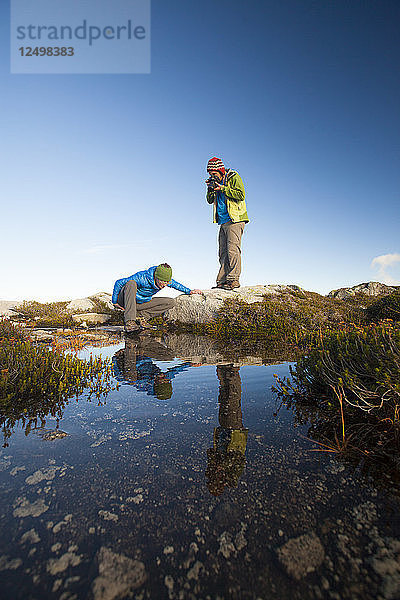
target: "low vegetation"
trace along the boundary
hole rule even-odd
[[[22,320],[33,326],[41,328],[75,328],[79,325],[73,320],[71,311],[67,310],[68,302],[60,302],[42,303],[35,301],[24,301],[15,309],[18,313],[18,320]],[[89,298],[93,303],[94,307],[83,311],[79,311],[80,314],[92,312],[110,315],[108,324],[115,325],[119,325],[123,324],[123,313],[110,307],[107,303],[95,296]]]
[[[400,322],[400,290],[376,299],[370,303],[366,312],[368,320],[376,322],[386,319],[390,319],[396,322]]]
[[[40,327],[71,327],[75,324],[72,319],[71,313],[66,311],[67,302],[40,303],[36,301],[24,301],[17,309],[19,314],[19,318],[31,323],[33,325]]]
[[[319,410],[318,417],[313,419],[309,435],[318,442],[321,450],[357,455],[385,462],[385,467],[391,466],[398,473],[400,469],[399,455],[400,449],[400,326],[390,320],[360,326],[343,325],[341,330],[323,334],[316,338],[313,345],[298,360],[289,378],[277,379],[275,391],[282,402],[299,413],[312,406]]]
[[[400,328],[394,326],[391,321],[384,321],[377,325],[373,324],[364,327],[346,326],[340,331],[326,333],[317,337],[314,345],[297,362],[291,373],[291,379],[282,383],[280,391],[307,398],[333,397],[342,401],[353,408],[376,416],[381,419],[386,419],[400,427]]]
[[[94,398],[101,401],[113,387],[111,361],[92,357],[87,361],[79,359],[75,353],[56,343],[52,348],[36,345],[26,338],[22,329],[6,320],[0,320],[0,424],[6,444],[17,422],[21,423],[27,433],[48,415],[60,417],[69,399],[80,395],[85,392],[89,399]]]
[[[368,454],[368,443],[375,441],[375,449],[385,447],[388,439],[397,444],[400,434],[400,291],[377,297],[370,297],[361,293],[344,300],[295,289],[264,297],[264,301],[251,304],[232,299],[227,300],[213,323],[181,326],[183,330],[209,335],[228,345],[234,353],[255,339],[269,349],[284,349],[283,355],[297,361],[290,378],[277,381],[275,389],[287,406],[305,407],[313,403],[325,412],[325,417],[318,420],[319,442],[334,451],[347,449],[358,439],[357,447]],[[40,396],[62,402],[94,384],[103,367],[94,363],[84,365],[74,357],[67,357],[63,349],[40,350],[23,340],[19,331],[4,333],[12,326],[2,323],[2,334],[14,350],[5,352],[4,345],[0,345],[1,383],[2,403],[8,402],[10,407],[15,403],[16,419],[25,413],[18,411],[18,403]],[[41,304],[30,302],[22,305],[20,312],[30,324],[67,327],[74,325],[64,303]],[[123,313],[112,309],[98,298],[92,298],[96,305],[93,311],[111,314],[112,324],[121,324]],[[167,325],[159,319],[154,319],[160,330]],[[385,437],[374,438],[373,432]],[[18,398],[13,396],[18,388]]]
[[[400,386],[400,291],[378,297],[370,297],[361,293],[344,300],[321,296],[312,292],[294,291],[266,297],[264,302],[252,304],[230,300],[225,303],[214,323],[196,326],[194,330],[211,335],[232,344],[232,340],[254,338],[262,339],[268,347],[288,348],[296,359],[296,366],[291,369],[291,377],[276,382],[275,391],[284,403],[305,415],[306,407],[318,408],[319,417],[312,422],[311,435],[320,444],[319,450],[341,452],[355,451],[366,457],[378,457],[391,464],[396,463],[396,469],[400,471]]]
[[[185,328],[196,332],[226,339],[251,337],[262,338],[270,344],[283,344],[296,346],[300,349],[306,349],[312,342],[317,334],[334,331],[344,323],[365,324],[367,318],[366,309],[371,299],[362,294],[343,300],[325,297],[313,292],[291,291],[265,297],[264,301],[251,304],[235,299],[226,300],[216,320],[211,323],[194,325]]]

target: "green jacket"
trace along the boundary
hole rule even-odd
[[[242,180],[239,174],[232,170],[228,170],[224,177],[221,187],[226,199],[227,210],[233,223],[242,222],[249,222],[245,201],[245,192]],[[207,187],[207,193],[206,198],[208,203],[213,205],[213,222],[217,222],[216,215],[216,207],[217,205],[216,192]]]

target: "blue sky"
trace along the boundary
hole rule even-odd
[[[204,198],[207,159],[215,155],[243,176],[250,223],[245,227],[241,284],[293,283],[320,293],[370,280],[400,284],[399,200],[400,178],[400,3],[396,0],[286,0],[212,1],[152,0],[151,73],[146,75],[10,75],[9,6],[3,2],[0,9],[0,80],[1,236],[0,299],[54,300],[86,296],[99,291],[111,291],[115,280],[165,260],[173,266],[175,278],[190,287],[210,288],[214,284],[217,268],[217,228]]]

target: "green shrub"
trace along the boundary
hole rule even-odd
[[[265,296],[264,301],[250,304],[238,299],[230,298],[225,301],[216,319],[210,323],[184,327],[195,332],[227,339],[249,336],[261,337],[269,343],[279,343],[294,344],[306,348],[318,333],[338,329],[344,322],[360,324],[365,323],[365,307],[359,303],[359,299],[352,299],[346,302],[333,298],[324,297],[316,293],[293,290],[294,291]]]
[[[69,312],[65,310],[68,302],[40,303],[36,301],[25,301],[20,305],[16,309],[20,316],[27,320],[34,321],[36,326],[43,327],[71,327],[76,326]]]
[[[94,308],[83,312],[95,312],[101,314],[105,314],[110,315],[110,319],[108,320],[107,325],[123,325],[124,322],[123,317],[123,311],[111,307],[104,301],[95,296],[94,297],[90,297],[90,299],[94,304]]]
[[[15,341],[22,341],[25,339],[24,330],[20,327],[15,326],[11,321],[5,318],[0,318],[0,346]]]
[[[379,298],[372,302],[367,309],[367,316],[370,321],[377,322],[386,319],[391,319],[394,321],[400,321],[400,291],[396,291],[388,295]]]
[[[23,319],[30,321],[34,321],[36,326],[41,327],[52,327],[75,328],[79,325],[72,319],[71,312],[65,310],[69,302],[40,303],[36,301],[25,301],[15,309]],[[83,311],[79,311],[81,314],[95,312],[101,314],[107,314],[111,317],[107,324],[114,325],[118,325],[123,324],[123,312],[109,307],[107,303],[96,297],[91,297],[90,300],[94,303],[94,307]]]
[[[93,303],[94,304],[94,308],[93,309],[89,309],[83,312],[95,312],[101,314],[113,314],[115,311],[115,309],[110,307],[106,302],[102,300],[95,296],[89,298]]]
[[[87,361],[79,359],[72,353],[66,353],[60,348],[51,350],[45,347],[39,347],[24,338],[21,329],[3,321],[0,325],[0,422],[5,440],[9,437],[16,423],[20,421],[28,432],[33,423],[49,414],[60,417],[69,398],[80,395],[86,391],[89,398],[94,397],[101,401],[113,387],[111,361],[92,357]]]
[[[378,325],[346,328],[342,331],[322,333],[312,348],[299,359],[295,367],[291,369],[291,379],[279,380],[278,388],[283,394],[306,398],[319,398],[324,397],[335,401],[339,398],[352,409],[364,411],[379,418],[390,419],[393,423],[400,424],[400,329],[384,322]]]

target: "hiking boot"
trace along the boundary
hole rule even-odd
[[[222,289],[229,290],[233,290],[240,287],[240,283],[237,281],[232,281],[234,282],[229,282],[225,283],[222,287]]]
[[[131,321],[127,321],[125,324],[125,333],[137,333],[141,331],[142,329],[143,328],[139,325],[138,325],[136,321],[132,320]]]
[[[225,284],[219,283],[217,283],[217,285],[212,287],[211,289],[223,289],[223,288]]]

